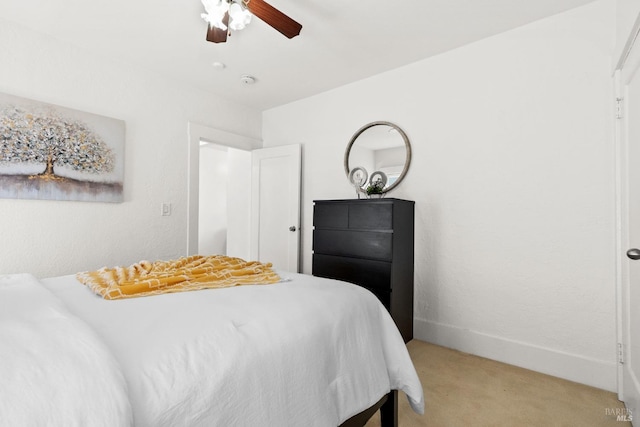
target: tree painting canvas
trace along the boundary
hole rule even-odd
[[[124,121],[4,94],[0,94],[0,198],[94,201],[99,202],[123,202],[124,149],[125,129]]]

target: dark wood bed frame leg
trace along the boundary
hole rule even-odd
[[[398,390],[392,390],[388,395],[386,402],[382,405],[380,409],[381,423],[381,427],[398,427]]]

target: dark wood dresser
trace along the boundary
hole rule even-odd
[[[342,280],[367,288],[377,296],[390,313],[406,343],[413,338],[414,257],[414,216],[415,202],[390,198],[360,200],[314,200],[312,275]]]

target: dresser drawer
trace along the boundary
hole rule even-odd
[[[349,204],[338,204],[334,203],[330,204],[323,203],[319,203],[314,206],[313,223],[314,227],[319,228],[347,228],[349,219]]]
[[[393,204],[382,201],[373,202],[371,201],[359,201],[351,204],[341,203],[316,203],[314,209],[313,224],[315,228],[330,228],[360,230],[391,230],[393,227]]]
[[[346,281],[352,283],[371,289],[375,289],[381,291],[390,289],[391,279],[391,263],[382,261],[376,261],[319,254],[313,254],[312,273],[316,276],[331,278]]]
[[[360,231],[344,230],[315,229],[313,235],[313,248],[314,252],[322,254],[365,258],[378,260],[391,261],[392,257],[392,232],[386,232]]]
[[[391,230],[393,227],[392,218],[393,220],[393,204],[379,201],[374,203],[370,202],[358,203],[350,204],[348,213],[349,225],[349,229],[372,230]]]

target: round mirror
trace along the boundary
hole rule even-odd
[[[345,173],[358,192],[365,192],[369,186],[378,185],[381,189],[377,193],[382,194],[395,188],[402,181],[408,170],[411,159],[411,149],[409,139],[403,130],[394,124],[386,121],[376,121],[368,124],[359,129],[352,137],[346,149],[344,160]]]

